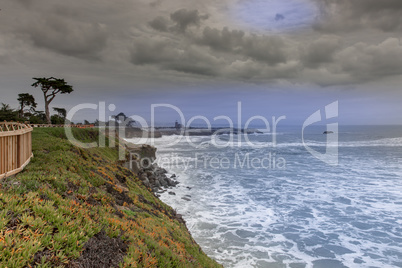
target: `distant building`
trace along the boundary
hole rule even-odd
[[[182,128],[182,125],[178,123],[177,119],[175,123],[175,127],[178,131],[179,130]]]

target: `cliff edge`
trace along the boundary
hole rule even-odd
[[[105,148],[84,149],[73,146],[66,138],[63,128],[34,129],[33,136],[33,159],[23,172],[15,176],[6,178],[0,181],[0,267],[7,267],[120,267],[221,267],[218,263],[206,256],[190,235],[183,220],[172,208],[161,202],[141,180],[118,159],[118,146],[123,146],[116,140],[117,147],[108,148],[109,137]],[[95,129],[73,129],[74,136],[81,141],[88,142],[97,141],[101,134]]]

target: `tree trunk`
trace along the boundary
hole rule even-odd
[[[49,102],[46,98],[45,96],[45,111],[46,119],[48,124],[51,124],[51,122],[49,110]]]
[[[19,117],[22,118],[23,118],[24,114],[24,107],[22,104],[21,107],[19,114]]]

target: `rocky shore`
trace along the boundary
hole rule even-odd
[[[170,176],[167,175],[168,172],[163,168],[159,167],[156,163],[152,163],[156,160],[156,152],[157,148],[149,145],[136,145],[130,144],[130,147],[128,148],[129,154],[129,158],[126,163],[126,167],[133,171],[144,184],[146,186],[151,189],[157,195],[166,191],[180,183],[176,179],[176,175],[174,174]]]
[[[251,134],[255,133],[259,134],[263,133],[255,129],[233,129],[229,130],[222,128],[205,129],[199,128],[190,128],[183,131],[173,128],[159,128],[155,129],[154,133],[144,131],[144,130],[133,128],[127,128],[125,131],[125,135],[124,139],[119,139],[124,143],[129,153],[127,161],[125,164],[126,167],[133,171],[144,184],[144,185],[152,190],[156,196],[169,190],[176,186],[179,182],[176,180],[176,176],[175,174],[168,176],[168,172],[154,163],[156,159],[156,152],[157,148],[149,145],[143,144],[142,145],[129,143],[122,140],[138,137],[159,138],[165,135],[169,136],[172,135],[201,136],[210,136],[219,133],[219,135],[233,133],[231,134],[244,133]],[[170,194],[174,194],[174,192],[169,192]]]

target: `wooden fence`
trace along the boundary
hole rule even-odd
[[[33,156],[32,151],[32,140],[31,133],[33,129],[30,125],[18,123],[8,122],[0,122],[0,179],[16,174],[22,171],[24,168],[30,161]]]
[[[32,127],[33,128],[49,128],[62,127],[66,127],[83,128],[93,128],[96,126],[93,124],[89,125],[85,125],[75,124],[77,125],[69,124],[56,125],[54,124],[37,124],[25,123],[28,125]]]

